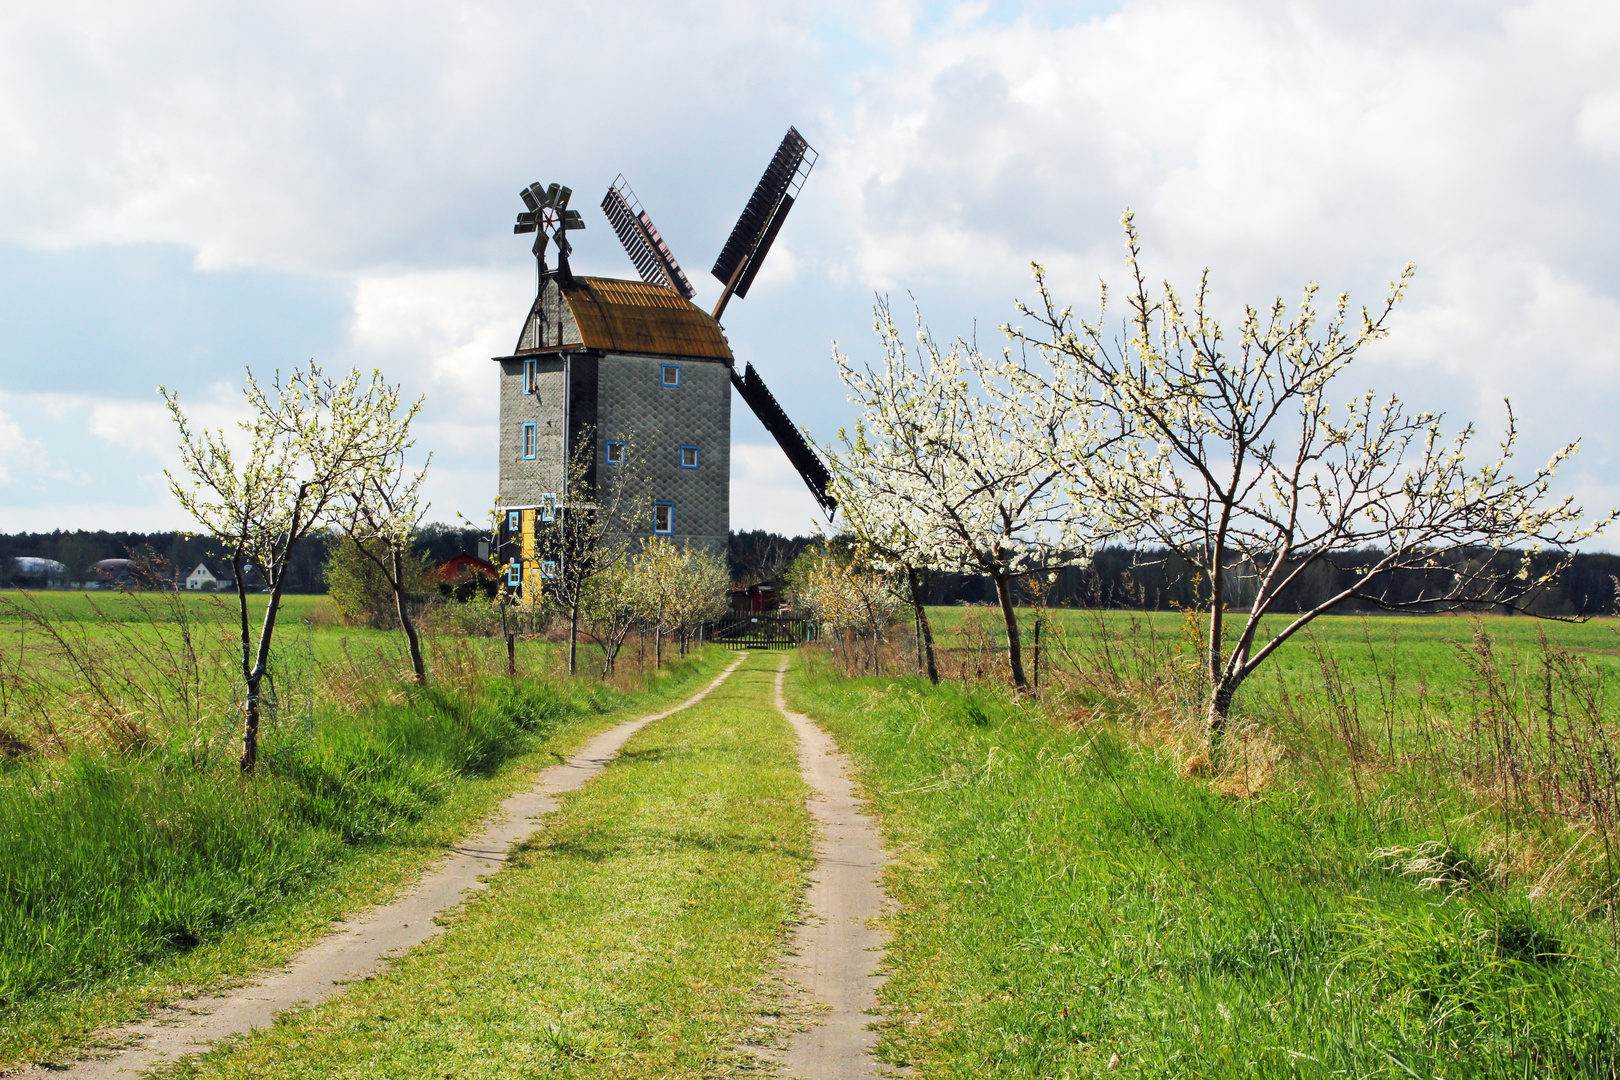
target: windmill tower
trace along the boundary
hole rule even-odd
[[[668,537],[725,552],[729,534],[729,455],[732,387],[771,433],[827,514],[835,510],[826,469],[750,364],[740,374],[719,320],[731,298],[744,299],[816,159],[816,152],[790,127],[710,271],[725,287],[712,313],[693,305],[694,288],[622,175],[614,181],[600,204],[642,281],[576,276],[570,270],[568,232],[586,227],[565,187],[532,185],[520,194],[527,209],[518,215],[515,233],[534,233],[539,285],[512,355],[494,358],[501,365],[499,497],[503,512],[500,552],[509,588],[533,598],[559,568],[539,556],[538,532],[594,507],[597,493],[631,469],[652,498],[643,519],[624,523],[632,535]],[[545,256],[549,243],[557,245],[558,268],[549,270]]]

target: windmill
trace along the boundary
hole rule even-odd
[[[796,128],[789,128],[746,204],[710,272],[725,287],[711,315],[718,322],[731,298],[744,299],[818,157]],[[621,173],[602,201],[602,207],[630,258],[646,282],[674,288],[690,301],[695,292]],[[788,458],[830,519],[837,503],[829,491],[831,478],[824,464],[786,414],[750,362],[741,376],[732,368],[732,384]]]
[[[730,391],[734,388],[772,434],[829,518],[836,510],[827,469],[750,364],[740,375],[719,320],[730,300],[745,298],[816,160],[816,153],[795,129],[789,128],[710,271],[724,288],[712,313],[695,306],[693,285],[623,175],[614,179],[600,206],[642,280],[575,276],[569,268],[569,233],[585,227],[566,186],[531,184],[519,193],[524,206],[513,232],[533,234],[539,287],[512,354],[501,356],[500,459],[501,546],[509,586],[521,595],[538,594],[557,567],[545,561],[538,538],[548,523],[565,519],[575,510],[594,513],[599,482],[634,463],[652,494],[650,514],[631,534],[662,535],[724,551],[729,538]],[[549,270],[545,258],[550,245],[557,247],[557,270]]]

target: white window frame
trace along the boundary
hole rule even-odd
[[[533,422],[523,422],[522,427],[522,460],[536,460],[538,451],[538,437],[537,424]]]
[[[557,576],[557,563],[553,560],[541,560],[541,578],[545,580],[554,580]]]
[[[661,363],[661,386],[668,388],[680,387],[681,366],[677,363]],[[673,381],[670,380],[673,372]]]
[[[624,464],[625,458],[625,444],[621,441],[606,441],[604,462],[609,465],[620,466]],[[615,459],[615,450],[619,452]]]
[[[548,523],[555,521],[557,501],[555,494],[547,494],[541,495],[540,521]]]
[[[679,449],[679,464],[682,469],[699,469],[700,454],[699,447],[695,445],[682,445]],[[692,464],[686,464],[687,451],[691,451]]]
[[[507,521],[508,531],[514,537],[518,535],[521,529],[521,512],[518,510],[508,511]]]
[[[520,560],[514,559],[508,564],[506,584],[510,587],[517,587],[521,585],[521,578],[522,564]]]
[[[525,395],[538,394],[538,361],[534,359],[528,359],[523,362],[523,382]]]
[[[653,533],[660,535],[672,535],[674,531],[673,522],[674,503],[670,502],[654,502],[654,512]],[[665,527],[659,528],[659,520],[661,512],[663,513]]]

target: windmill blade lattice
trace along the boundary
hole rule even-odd
[[[689,301],[695,294],[695,290],[621,173],[604,197],[601,206],[625,249],[644,281],[676,290]]]
[[[746,365],[745,374],[739,377],[734,368],[731,375],[732,383],[763,425],[773,436],[830,519],[836,510],[837,501],[830,493],[831,477],[827,467],[791,421],[750,363]]]
[[[757,185],[710,273],[727,286],[714,313],[717,319],[730,296],[745,297],[749,288],[818,156],[795,128],[790,127]]]

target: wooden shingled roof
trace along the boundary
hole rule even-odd
[[[606,351],[699,357],[731,361],[732,353],[720,326],[711,316],[669,288],[637,281],[576,276],[563,294],[584,347]]]

